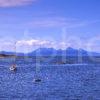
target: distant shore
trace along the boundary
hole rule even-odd
[[[39,60],[40,63],[44,63],[57,64],[70,64],[85,63],[100,63],[100,61],[97,60],[100,58],[100,56],[96,56],[95,55],[93,60],[92,58],[94,57],[85,56],[80,57],[82,56],[78,57],[79,56],[28,56],[24,55],[26,56],[12,55],[0,54],[0,59],[5,59],[6,58],[11,59],[9,58],[13,59],[12,58],[19,60],[17,59],[21,60],[19,59],[25,59],[23,58],[27,59],[26,58],[28,59],[29,58],[30,60],[27,61],[31,61],[31,59],[30,58],[32,58],[32,61],[34,63],[38,62]],[[81,62],[80,60],[81,58]]]
[[[4,58],[15,57],[15,55],[10,55],[0,54],[0,58]]]

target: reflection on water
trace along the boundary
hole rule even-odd
[[[99,100],[100,98],[100,65],[62,65],[58,66],[48,65],[41,65],[40,68],[40,70],[37,75],[35,69],[36,68],[34,64],[21,62],[17,64],[17,72],[11,72],[9,71],[9,67],[11,63],[5,63],[1,61],[0,64],[0,100],[7,100],[5,99],[11,100],[21,98],[21,100]],[[33,80],[37,77],[41,78],[41,82],[36,82],[36,84]]]

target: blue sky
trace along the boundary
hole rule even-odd
[[[58,49],[60,48],[64,49],[70,46],[74,48],[82,48],[87,50],[99,52],[100,50],[100,45],[99,47],[100,42],[99,37],[100,39],[100,0],[8,0],[0,0],[0,35],[1,39],[0,46],[0,50],[6,50],[10,51],[14,49],[15,48],[13,46],[16,40],[17,44],[17,49],[19,52],[22,51],[28,52],[33,50],[35,48],[42,46],[49,47],[53,47]]]

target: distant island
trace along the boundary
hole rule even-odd
[[[0,58],[12,58],[21,59],[26,57],[29,58],[33,58],[33,63],[36,63],[36,61],[40,61],[38,62],[43,63],[58,64],[68,64],[83,63],[92,63],[90,62],[95,63],[100,63],[97,59],[96,61],[96,59],[100,58],[100,53],[92,52],[90,52],[80,49],[79,50],[71,48],[67,48],[66,50],[60,50],[62,49],[56,50],[53,48],[40,48],[35,50],[32,52],[28,53],[24,53],[8,52],[4,51],[0,52]],[[95,59],[90,59],[93,58]]]

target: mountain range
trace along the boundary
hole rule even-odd
[[[31,52],[27,53],[22,53],[10,52],[2,51],[1,50],[0,55],[11,55],[24,56],[100,56],[100,53],[92,52],[87,51],[82,49],[75,49],[70,47],[64,50],[60,49],[57,50],[53,48],[39,48]]]

